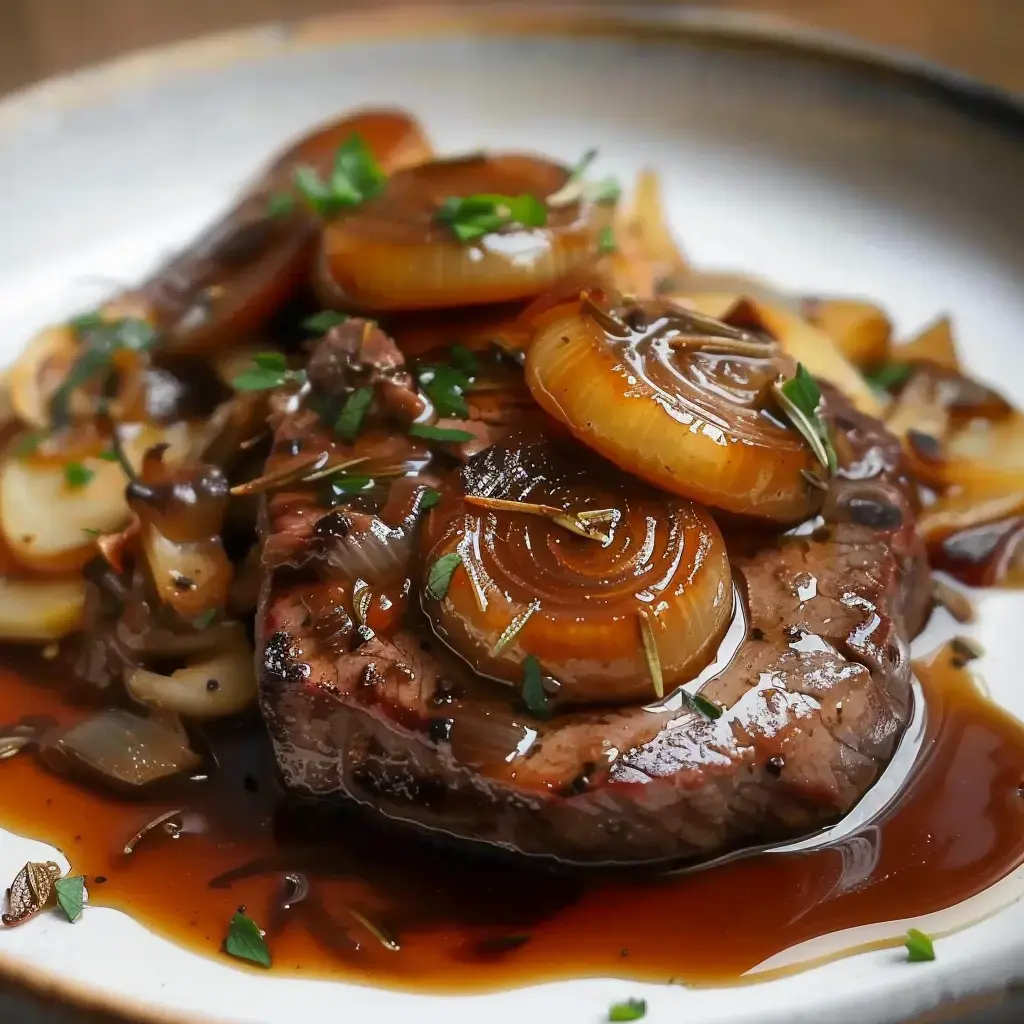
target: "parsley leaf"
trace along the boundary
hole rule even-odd
[[[819,413],[821,394],[816,381],[802,364],[798,364],[795,376],[789,380],[776,383],[773,388],[777,401],[795,429],[803,436],[822,465],[826,467],[831,475],[837,468],[837,457],[826,425]]]
[[[411,435],[430,440],[434,440],[443,442],[460,443],[473,440],[475,435],[469,431],[447,428],[443,428],[431,425],[413,423],[407,432]]]
[[[507,226],[518,225],[525,228],[542,227],[547,223],[547,208],[544,202],[531,194],[522,194],[514,197],[494,194],[480,194],[467,197],[450,197],[445,199],[435,214],[435,220],[448,226],[459,241],[464,243],[473,241]]]
[[[102,374],[113,372],[113,356],[117,351],[126,350],[139,352],[151,349],[158,339],[158,334],[146,320],[134,317],[109,320],[96,311],[72,318],[69,323],[76,333],[81,344],[80,354],[64,380],[54,393],[50,403],[50,418],[56,428],[66,427],[70,421],[70,403],[73,392],[83,387]]]
[[[120,460],[119,456],[115,448],[111,447],[105,449],[99,453],[98,458],[104,461],[111,462],[119,462]]]
[[[333,328],[343,323],[348,319],[347,315],[331,310],[324,310],[303,320],[302,325],[303,329],[312,333],[320,335],[325,334]]]
[[[419,505],[420,510],[426,511],[436,506],[439,502],[441,497],[438,491],[428,487],[423,493]]]
[[[285,216],[294,210],[296,203],[295,197],[290,192],[276,192],[269,197],[267,203],[267,215],[271,217],[280,217]]]
[[[462,561],[461,555],[456,551],[439,557],[433,564],[429,570],[426,588],[426,595],[436,600],[442,600],[447,594],[453,574]]]
[[[866,372],[862,375],[868,383],[877,390],[887,392],[897,388],[906,382],[913,372],[913,365],[909,363],[890,361],[871,371]]]
[[[417,371],[418,382],[440,416],[447,417],[469,418],[469,409],[463,395],[471,387],[472,381],[466,373],[457,367],[442,365],[428,365],[420,367]]]
[[[278,352],[265,352],[252,355],[253,369],[244,371],[232,380],[232,386],[238,391],[255,391],[270,390],[289,385],[300,385],[305,382],[306,376],[304,370],[289,370],[285,356]]]
[[[232,956],[267,968],[271,967],[272,962],[270,952],[263,933],[252,919],[251,920],[241,909],[232,916],[224,944],[224,951]]]
[[[550,717],[551,711],[549,698],[544,688],[541,669],[537,658],[529,653],[523,660],[523,679],[521,691],[521,696],[526,709],[535,717],[544,719]]]
[[[84,876],[61,877],[54,882],[57,903],[70,922],[74,923],[80,918],[83,911],[85,899],[84,890]]]
[[[609,225],[603,228],[599,234],[598,239],[598,252],[603,255],[612,253],[616,251],[617,245],[612,227]]]
[[[353,391],[347,398],[334,424],[334,431],[342,438],[346,440],[354,440],[360,430],[366,414],[373,400],[374,394],[373,387],[361,387]]]
[[[907,962],[926,962],[935,960],[935,954],[932,939],[925,933],[915,928],[910,928],[906,934],[905,942],[908,953]]]
[[[712,720],[718,720],[724,712],[722,707],[699,694],[690,694],[682,690],[684,701],[706,717]]]
[[[593,202],[599,204],[615,204],[621,196],[621,186],[615,177],[607,177],[589,186],[586,191],[587,197]]]
[[[645,1000],[630,999],[624,1002],[614,1004],[608,1009],[608,1022],[629,1022],[641,1019],[646,1015],[647,1005]]]
[[[75,489],[84,487],[95,477],[95,472],[80,462],[72,462],[65,464],[63,472],[66,485],[70,488]]]
[[[329,216],[347,208],[357,205],[379,194],[387,177],[373,154],[360,135],[354,134],[341,144],[337,152],[333,168],[327,180],[323,179],[313,167],[299,166],[295,172],[295,184],[302,196],[313,211],[323,216]]]

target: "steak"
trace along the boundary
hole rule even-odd
[[[922,626],[930,605],[927,563],[915,534],[916,494],[901,467],[900,442],[823,385],[842,466],[829,488],[821,515],[786,533],[721,521],[737,582],[737,616],[715,663],[693,682],[652,705],[574,709],[540,721],[518,706],[513,690],[476,676],[431,631],[419,607],[420,571],[416,539],[423,495],[444,466],[415,439],[378,428],[388,403],[379,402],[355,443],[338,442],[308,410],[281,413],[276,426],[277,452],[330,450],[332,462],[360,459],[359,470],[376,481],[355,495],[334,495],[332,504],[313,486],[277,493],[266,502],[260,521],[267,572],[258,620],[261,705],[284,783],[291,792],[320,801],[354,802],[408,827],[484,847],[572,864],[639,864],[704,860],[744,846],[805,834],[841,819],[874,783],[892,754],[910,713],[909,638]],[[410,378],[391,350],[381,373],[404,388]],[[376,466],[398,462],[408,473],[381,484]],[[696,691],[726,710],[712,719],[692,697]]]

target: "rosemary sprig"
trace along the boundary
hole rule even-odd
[[[779,405],[793,426],[806,440],[815,456],[830,475],[836,472],[838,461],[826,424],[820,414],[821,393],[817,383],[802,364],[798,364],[795,376],[789,380],[778,379],[772,386],[772,390]]]
[[[766,358],[772,354],[772,343],[753,340],[742,340],[717,336],[683,335],[671,339],[668,344],[671,349],[686,352],[697,352]]]
[[[646,609],[640,608],[638,612],[639,623],[642,643],[655,693],[658,699],[662,699],[664,695],[664,685],[662,669],[651,619]]]
[[[467,504],[493,511],[505,511],[535,515],[546,519],[579,536],[604,543],[610,542],[611,534],[599,528],[599,524],[613,522],[618,513],[616,509],[591,510],[575,513],[562,510],[551,506],[520,501],[490,498],[486,496],[468,495],[464,499]]]
[[[526,625],[530,618],[540,607],[540,599],[534,599],[523,611],[516,615],[502,633],[492,648],[491,654],[496,657],[510,644]]]

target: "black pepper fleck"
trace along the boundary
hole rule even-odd
[[[769,758],[766,764],[766,770],[771,774],[776,777],[780,776],[785,766],[785,762],[783,757],[776,755]]]
[[[430,719],[428,726],[428,735],[433,742],[441,744],[449,743],[451,739],[451,733],[454,723],[454,719],[438,717]]]
[[[206,684],[206,688],[208,692],[214,692],[218,690],[220,685],[218,679],[212,678],[207,680]]]

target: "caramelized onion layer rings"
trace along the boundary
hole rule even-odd
[[[612,208],[582,200],[547,210],[547,226],[536,228],[508,227],[463,245],[454,237],[450,227],[434,219],[444,200],[481,194],[515,196],[528,193],[542,200],[564,186],[569,173],[562,166],[534,157],[512,154],[479,156],[428,163],[394,174],[381,195],[363,205],[353,216],[329,224],[324,233],[320,272],[324,294],[359,310],[386,311],[442,308],[505,302],[539,295],[574,267],[596,256],[601,229],[610,223]]]
[[[141,287],[141,301],[167,337],[167,345],[177,351],[201,352],[243,342],[308,279],[314,258],[318,219],[297,203],[289,213],[274,215],[270,202],[277,193],[290,193],[295,169],[307,164],[323,175],[330,173],[339,146],[355,134],[360,136],[386,172],[431,158],[430,145],[418,123],[404,112],[374,109],[352,115],[311,132],[279,156],[243,195],[237,204]]]
[[[534,396],[546,411],[566,423],[575,436],[626,470],[666,490],[733,512],[792,523],[803,519],[820,504],[820,492],[810,486],[802,473],[821,469],[801,435],[776,418],[770,387],[780,373],[791,376],[793,369],[773,346],[739,330],[665,303],[652,301],[623,310],[626,319],[617,323],[588,302],[567,306],[565,314],[546,322],[532,342],[526,361],[526,380]],[[750,355],[718,350],[707,339],[715,336],[750,346]]]
[[[427,595],[423,602],[436,632],[480,673],[517,686],[523,681],[523,659],[533,654],[545,674],[558,682],[556,698],[559,704],[608,703],[655,699],[658,688],[645,646],[645,630],[656,647],[655,659],[665,690],[694,676],[712,657],[732,615],[731,572],[723,540],[714,521],[701,506],[655,493],[577,448],[537,443],[512,447],[494,446],[472,459],[451,482],[440,504],[429,514],[425,536],[425,574],[441,558],[457,553],[461,559],[441,599]],[[574,515],[612,508],[611,518],[593,523],[606,539],[588,539],[536,513],[480,507],[478,498],[551,506]]]

